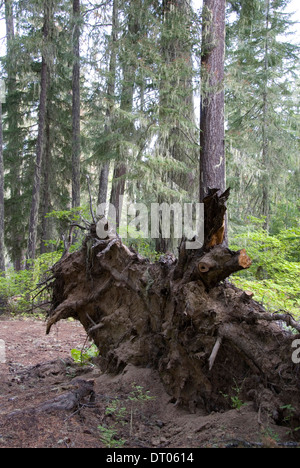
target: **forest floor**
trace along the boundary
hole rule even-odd
[[[102,374],[96,364],[82,366],[75,363],[71,357],[70,351],[74,348],[81,350],[86,344],[86,333],[78,322],[63,321],[54,327],[50,335],[45,334],[45,322],[41,320],[25,319],[21,320],[3,316],[0,319],[0,339],[5,341],[6,361],[0,365],[0,448],[116,448],[120,445],[124,448],[145,448],[262,447],[293,446],[292,438],[287,427],[276,426],[272,421],[256,412],[251,402],[244,402],[240,409],[234,409],[221,413],[207,414],[198,408],[193,415],[187,410],[176,406],[164,389],[156,372],[148,368],[142,369],[131,366],[127,366],[121,375],[113,376]],[[51,410],[45,411],[39,410],[45,402],[73,389],[77,378],[94,381],[94,399],[83,401],[76,410],[68,411]]]

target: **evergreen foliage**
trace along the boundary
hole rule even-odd
[[[237,220],[249,215],[265,216],[265,229],[272,228],[272,217],[277,215],[277,211],[283,198],[296,206],[300,188],[295,183],[299,169],[299,101],[296,97],[299,65],[299,47],[288,40],[292,22],[285,10],[289,1],[265,0],[261,1],[231,2],[231,18],[234,12],[234,19],[228,29],[227,42],[228,46],[226,91],[227,127],[228,184],[235,189],[237,202],[231,216]]]

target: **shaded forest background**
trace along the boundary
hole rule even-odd
[[[131,201],[148,205],[152,202],[190,202],[199,200],[200,100],[206,77],[201,69],[203,18],[202,11],[187,0],[166,1],[132,0],[82,1],[5,0],[0,5],[6,32],[6,53],[1,59],[1,70],[6,89],[1,111],[0,142],[0,250],[0,295],[9,299],[9,307],[14,311],[38,310],[48,304],[47,290],[37,300],[35,287],[42,282],[47,271],[61,256],[68,238],[70,222],[80,223],[90,217],[90,196],[95,209],[99,203],[115,203],[123,194]],[[231,0],[227,5],[225,84],[225,142],[227,185],[231,187],[228,224],[229,246],[246,247],[254,263],[249,270],[233,277],[235,284],[254,292],[256,298],[271,310],[285,309],[300,317],[300,293],[299,288],[300,258],[299,57],[299,48],[294,41],[292,16],[286,13],[287,0]],[[166,250],[177,251],[177,239],[145,239],[142,235],[138,238],[125,240],[142,254],[155,260]],[[82,230],[74,230],[72,250],[82,243]]]

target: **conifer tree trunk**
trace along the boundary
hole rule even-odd
[[[111,119],[112,109],[113,105],[112,100],[115,94],[116,78],[116,60],[117,56],[116,47],[117,38],[118,18],[118,0],[114,0],[113,5],[112,23],[111,44],[111,48],[109,68],[109,74],[107,86],[107,92],[108,104],[106,110],[106,116],[105,133],[107,134],[112,131],[111,126]],[[102,166],[100,173],[99,182],[98,200],[98,204],[106,203],[107,199],[108,185],[109,172],[110,166],[110,162],[106,161]],[[109,151],[109,147],[111,144],[111,140],[105,144],[105,148],[104,153]]]
[[[268,92],[269,54],[269,24],[270,4],[270,0],[266,0],[266,32],[264,65],[265,77],[265,88],[263,94],[263,106],[262,139],[262,159],[264,174],[262,180],[262,213],[265,218],[264,228],[268,231],[269,223],[269,207],[270,203],[269,198],[269,176],[268,172],[269,162],[269,151],[268,128]]]
[[[13,0],[5,0],[5,17],[6,31],[7,63],[6,67],[7,75],[7,93],[6,102],[7,124],[7,135],[5,149],[5,159],[10,163],[6,166],[9,172],[8,179],[8,184],[11,194],[11,202],[6,214],[9,220],[9,228],[13,231],[12,240],[12,250],[11,257],[16,271],[21,270],[24,252],[22,244],[23,238],[23,232],[20,228],[19,218],[22,214],[22,207],[20,199],[21,195],[21,186],[20,182],[21,176],[21,155],[23,143],[22,135],[20,127],[20,116],[19,99],[17,96],[17,66],[14,49],[15,33],[13,7]]]
[[[45,128],[45,154],[43,159],[43,163],[42,167],[43,171],[43,185],[42,216],[41,242],[40,253],[42,254],[47,252],[48,250],[44,242],[51,238],[49,233],[50,219],[46,217],[50,210],[50,189],[51,167],[51,138],[50,115],[50,106],[48,100],[47,105],[46,119]]]
[[[201,148],[200,153],[200,202],[206,197],[210,188],[212,189],[217,187],[224,191],[226,187],[225,172],[225,148],[224,141],[225,137],[224,114],[224,70],[225,48],[225,14],[226,0],[204,0],[203,13],[202,61],[201,119],[200,126],[201,131],[200,144]]]
[[[81,151],[80,138],[80,23],[79,25],[80,17],[80,0],[73,0],[73,29],[72,33],[73,37],[73,55],[74,55],[72,88],[73,90],[72,119],[72,207],[80,207],[80,155]]]
[[[0,100],[0,273],[5,271],[5,260],[4,229],[4,173],[3,152],[3,142],[2,119],[2,103]]]
[[[116,211],[116,227],[119,228],[120,226],[122,211],[123,204],[122,203],[122,197],[124,196],[125,190],[126,181],[127,167],[125,163],[117,163],[114,169],[113,176],[113,182],[110,200],[110,204],[114,206]],[[109,219],[111,215],[109,212]]]
[[[41,84],[38,125],[38,134],[36,150],[36,156],[34,177],[31,210],[29,224],[29,233],[27,258],[31,260],[35,259],[37,239],[38,218],[40,202],[41,176],[45,129],[46,115],[46,111],[48,80],[48,59],[46,50],[46,46],[43,51],[41,75]],[[44,1],[44,20],[43,31],[44,47],[47,43],[50,29],[51,2],[47,1]],[[30,268],[30,263],[27,261],[26,269]]]
[[[191,0],[176,0],[172,2],[164,0],[163,5],[163,28],[167,28],[166,38],[162,46],[162,52],[165,64],[168,69],[180,66],[180,71],[175,72],[171,82],[162,80],[160,87],[160,109],[161,125],[169,125],[167,138],[161,144],[163,153],[167,154],[177,160],[185,163],[191,167],[191,161],[197,162],[198,156],[190,147],[193,140],[196,136],[193,132],[192,126],[195,122],[193,83],[193,74],[192,51],[189,41],[190,37],[190,22]],[[193,197],[196,183],[196,181],[190,172],[189,177],[185,174],[176,175],[171,173],[170,178]],[[184,37],[181,32],[177,32],[178,27],[186,30]],[[180,105],[181,120],[179,120],[177,114]],[[189,145],[188,156],[186,148],[187,144]],[[195,174],[195,168],[194,166],[191,173]],[[170,115],[170,108],[173,111]],[[185,125],[187,121],[189,126]]]
[[[106,203],[107,200],[108,186],[109,173],[110,165],[109,161],[106,161],[103,165],[100,171],[99,182],[98,201],[98,205],[104,203]]]
[[[191,0],[176,0],[172,2],[164,0],[162,6],[162,28],[165,32],[162,41],[162,54],[167,74],[170,69],[174,71],[171,80],[163,78],[160,84],[159,110],[160,125],[162,129],[159,144],[159,151],[161,155],[180,161],[190,168],[190,173],[179,173],[170,170],[166,176],[166,181],[171,187],[175,184],[188,193],[192,200],[197,190],[198,177],[195,177],[195,167],[198,157],[198,150],[191,148],[191,142],[196,139],[197,131],[193,132],[193,123],[195,126],[195,119],[193,89],[193,75],[192,52],[190,44],[190,20]],[[156,241],[156,251],[163,252],[170,250],[176,251],[178,241],[174,239],[172,231],[169,239],[162,238],[161,228],[159,237]],[[158,203],[177,201],[168,199],[163,192],[158,198]]]
[[[115,165],[113,177],[112,192],[111,191],[110,203],[116,207],[116,224],[118,229],[120,224],[122,207],[121,197],[124,196],[126,183],[127,165],[126,149],[121,148],[120,143],[118,146],[118,159]],[[122,87],[120,109],[127,113],[131,112],[133,108],[133,104],[135,76],[137,66],[134,62],[123,59],[122,67],[123,71],[123,82]],[[128,16],[128,42],[132,47],[137,40],[137,36],[140,27],[139,20],[139,9],[135,2],[131,1],[129,6],[130,12]],[[125,116],[122,125],[122,134],[125,139],[131,139],[134,131],[134,126],[130,119]]]

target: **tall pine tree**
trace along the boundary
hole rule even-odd
[[[37,241],[37,234],[39,218],[41,183],[41,173],[45,138],[46,110],[49,72],[49,61],[51,60],[49,52],[49,37],[53,10],[53,6],[52,1],[44,1],[44,13],[43,36],[42,64],[41,67],[40,94],[38,124],[38,133],[36,151],[35,169],[34,174],[32,198],[31,210],[29,222],[28,248],[27,253],[27,260],[35,260]],[[30,262],[27,262],[27,268],[30,268]]]
[[[265,227],[269,228],[271,215],[276,212],[276,197],[279,189],[287,195],[287,178],[295,163],[295,159],[297,140],[295,132],[296,118],[294,96],[296,70],[299,62],[297,55],[298,48],[287,40],[291,24],[290,15],[285,12],[288,0],[259,0],[255,2],[232,2],[231,10],[236,16],[228,30],[227,91],[227,113],[228,127],[227,131],[228,151],[228,171],[230,182],[237,189],[241,212],[265,217]]]
[[[24,212],[25,200],[22,170],[25,132],[24,129],[24,114],[22,111],[24,94],[18,73],[23,68],[21,64],[21,47],[19,35],[15,33],[15,26],[16,6],[13,0],[5,0],[6,47],[6,56],[4,59],[4,66],[6,73],[6,102],[3,106],[3,136],[4,140],[3,155],[6,169],[5,184],[9,190],[10,196],[5,202],[5,214],[6,220],[5,229],[6,245],[12,261],[16,270],[21,270],[24,258],[24,254],[26,247],[25,233],[26,227],[26,220],[24,220]]]
[[[200,127],[201,131],[200,142],[200,200],[201,202],[208,193],[209,189],[217,188],[224,191],[226,187],[225,141],[224,90],[225,37],[225,16],[226,4],[225,0],[204,0],[203,11],[202,55],[201,68],[201,106]]]
[[[73,53],[74,54],[73,61],[73,69],[72,92],[73,101],[72,110],[72,207],[75,208],[80,206],[80,157],[81,153],[80,130],[80,107],[81,109],[80,100],[80,29],[81,13],[80,0],[73,0],[73,26],[72,31]]]
[[[4,176],[4,172],[3,149],[3,138],[2,115],[2,98],[0,95],[0,274],[5,271],[5,254],[4,231]]]

